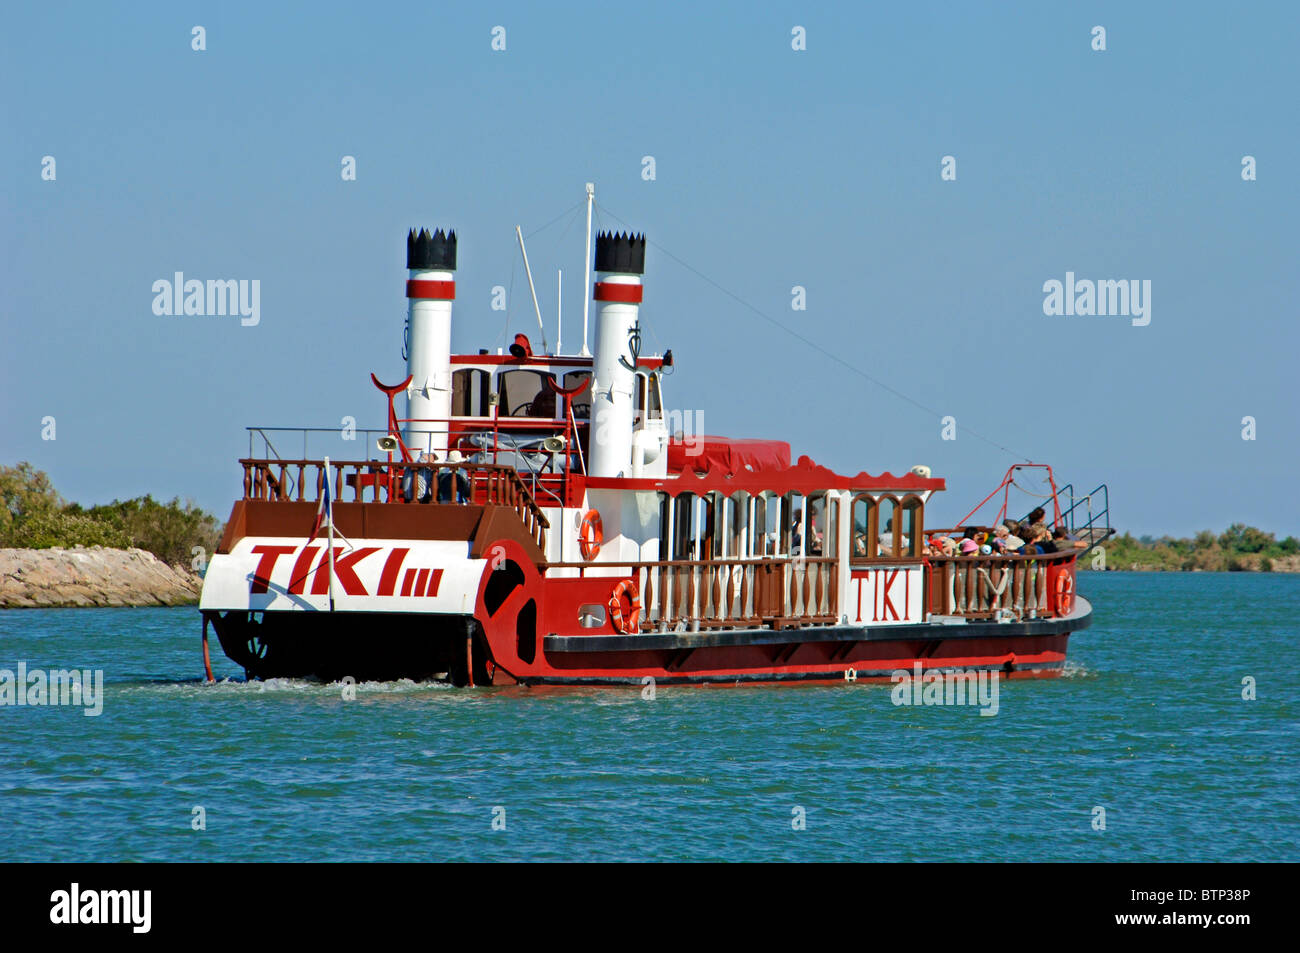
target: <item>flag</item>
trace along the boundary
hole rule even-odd
[[[332,525],[331,479],[327,465],[325,472],[325,478],[315,520],[309,540],[313,540],[321,533],[322,529]]]

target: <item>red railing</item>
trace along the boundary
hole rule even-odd
[[[409,505],[454,505],[462,503],[509,506],[515,510],[530,535],[544,551],[549,522],[514,468],[490,464],[453,464],[431,461],[410,463],[371,461],[331,461],[333,500],[343,502],[351,501]],[[245,500],[318,502],[325,479],[324,460],[246,459],[239,460],[244,470],[243,489]]]

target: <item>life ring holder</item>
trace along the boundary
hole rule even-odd
[[[615,586],[609,600],[610,619],[615,630],[622,634],[631,634],[639,631],[641,606],[639,591],[635,581],[631,579],[625,579]],[[624,595],[629,595],[629,610],[625,620],[623,609],[623,599]]]
[[[1073,608],[1074,596],[1074,582],[1072,574],[1063,568],[1057,573],[1055,586],[1056,598],[1056,607],[1057,615],[1061,617],[1067,616]]]
[[[603,525],[600,515],[595,509],[587,511],[582,518],[579,529],[578,538],[581,554],[584,560],[590,561],[598,554],[603,543]]]

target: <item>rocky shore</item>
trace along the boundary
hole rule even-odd
[[[0,608],[167,606],[193,604],[197,602],[202,580],[198,575],[166,565],[151,553],[140,549],[79,548],[22,549],[0,549]]]

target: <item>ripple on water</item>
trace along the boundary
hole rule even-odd
[[[0,615],[0,640],[9,658],[105,668],[105,706],[99,718],[66,709],[0,709],[0,815],[25,821],[7,828],[7,845],[29,858],[73,860],[316,859],[872,860],[1295,860],[1300,854],[1294,798],[1300,777],[1293,755],[1300,667],[1291,632],[1275,620],[1300,611],[1300,578],[1201,575],[1191,589],[1185,577],[1108,573],[1084,581],[1097,613],[1092,627],[1073,637],[1063,679],[1004,682],[997,716],[981,717],[976,710],[894,706],[888,685],[709,689],[660,687],[653,702],[641,697],[640,687],[470,690],[406,681],[360,683],[354,701],[344,701],[342,684],[290,679],[248,682],[225,659],[213,658],[219,682],[206,685],[196,673],[194,610],[75,610]],[[1196,609],[1232,596],[1237,616],[1219,621]],[[189,823],[196,804],[208,811],[209,829],[198,840]],[[1104,839],[1090,829],[1093,807],[1105,806],[1110,822]],[[1239,698],[1245,673],[1260,680],[1256,702]],[[496,808],[505,810],[506,829],[492,829]],[[792,828],[796,808],[807,818],[803,831]]]

